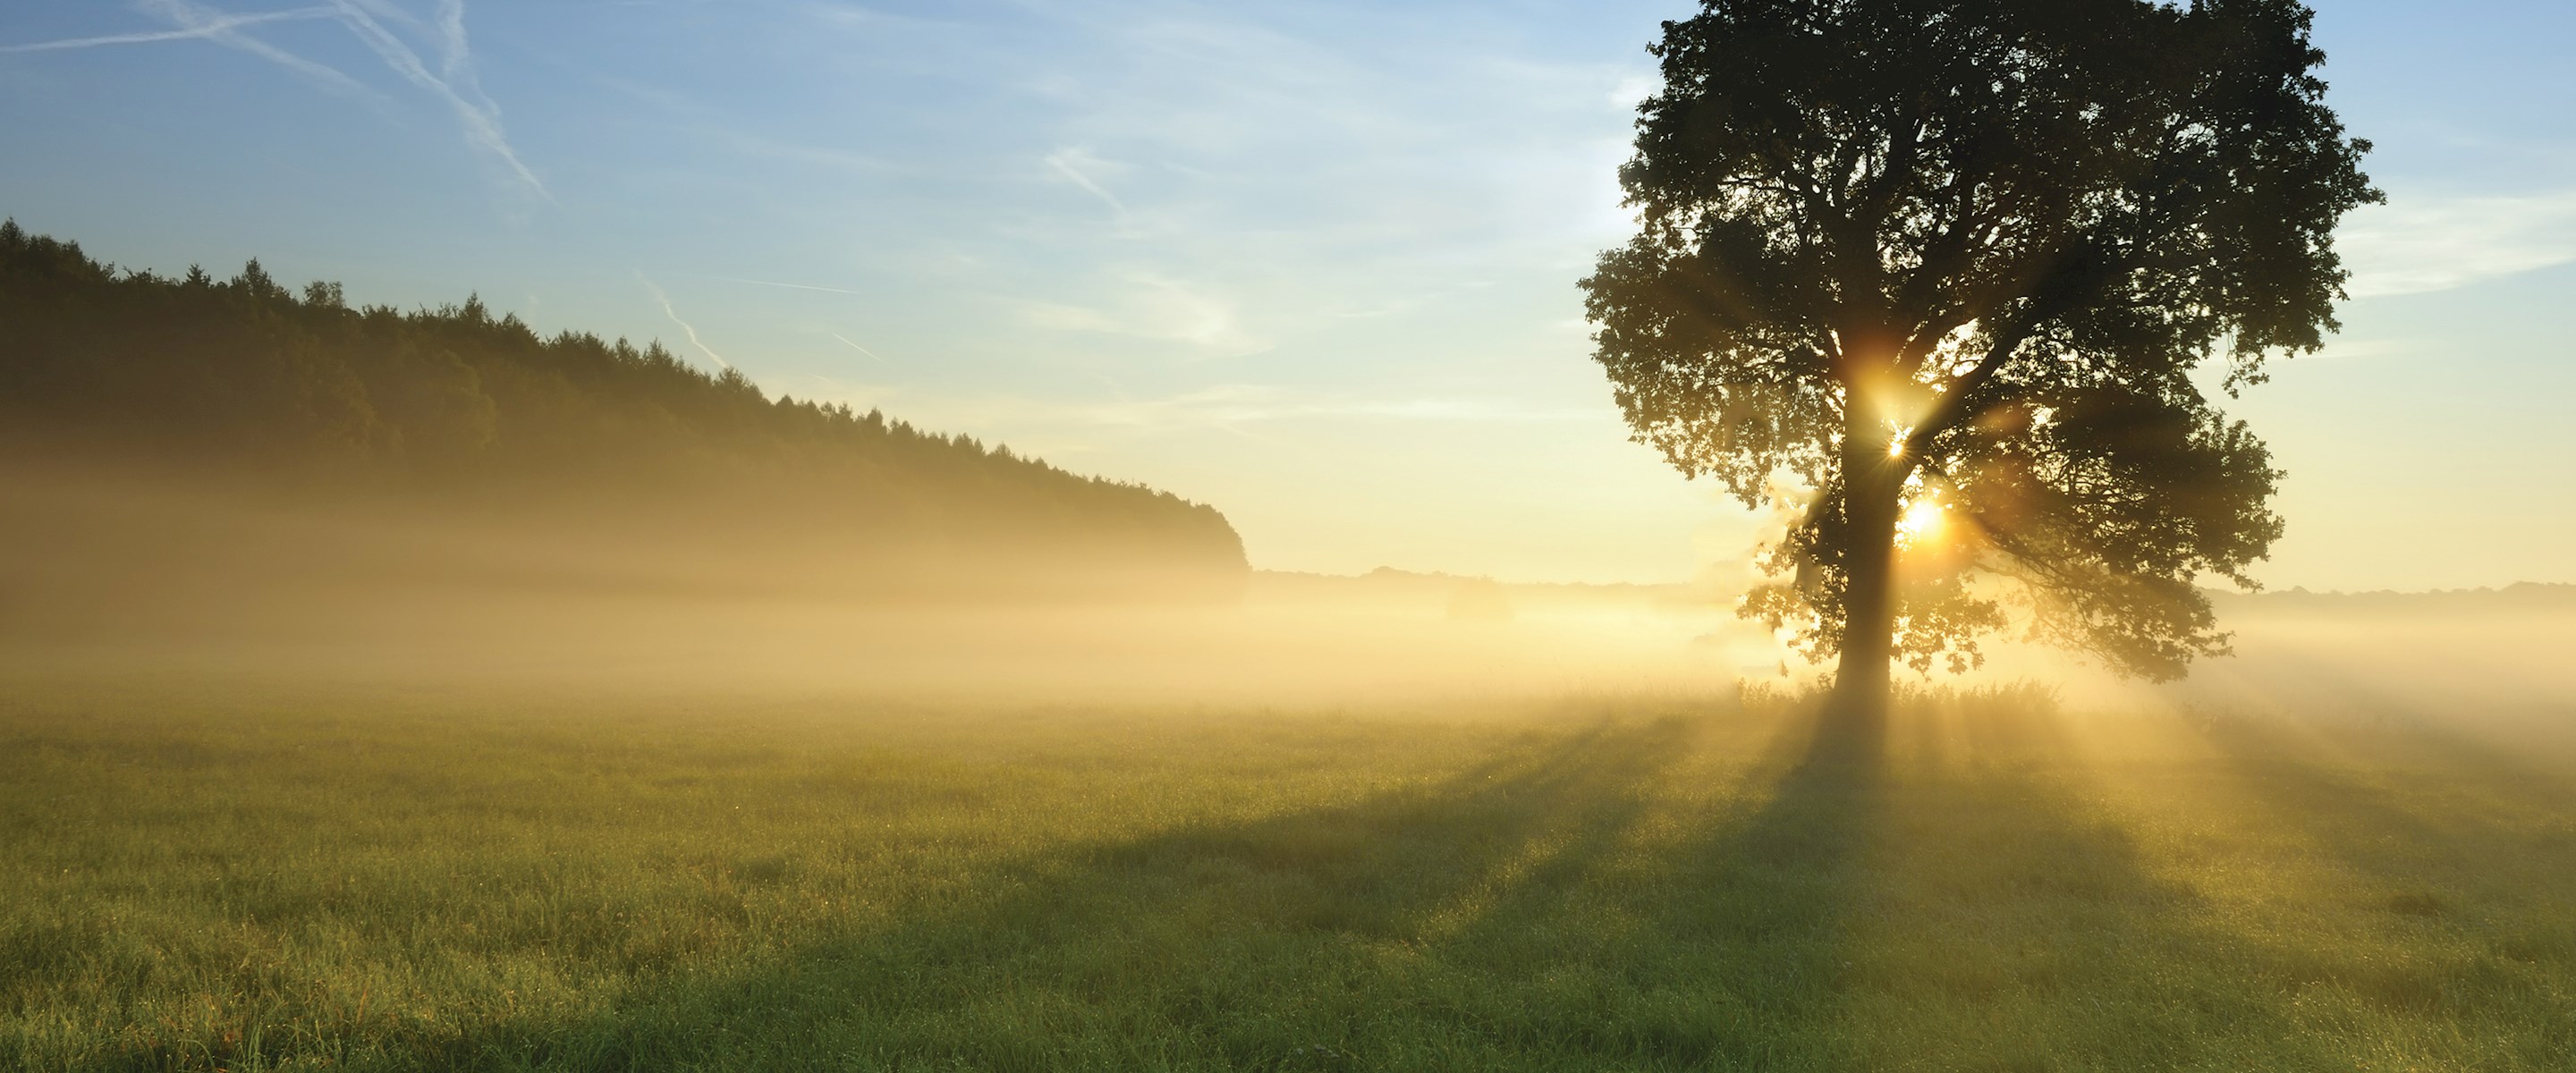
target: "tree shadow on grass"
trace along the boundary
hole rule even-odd
[[[2096,764],[2122,760],[2087,749],[2065,725],[2010,712],[1965,714],[1946,734],[1915,727],[1906,753],[1889,763],[1884,824],[1850,944],[1865,951],[1844,1026],[1860,1037],[1858,1069],[2157,1069],[2550,1068],[2565,1055],[2567,1001],[2545,973],[2500,964],[2462,919],[2474,895],[2401,896],[2409,877],[2421,883],[2428,861],[2450,861],[2462,876],[2513,873],[2504,886],[2561,906],[2517,939],[2535,962],[2571,938],[2563,903],[2576,860],[2524,858],[2507,810],[2464,807],[2502,786],[2520,795],[2545,785],[2506,771],[2507,760],[2418,727],[2356,726],[2355,752],[2327,756],[2258,720],[2211,727],[2215,763],[2196,764],[2149,796],[2106,796]],[[2408,756],[2424,780],[2416,787],[2370,777],[2370,757]],[[2288,854],[2313,852],[2329,863],[2330,882],[2313,886]],[[2157,825],[2161,853],[2191,842],[2179,858],[2148,858],[2139,833]]]
[[[2476,1040],[2484,1051],[2474,1065],[2552,1069],[2576,1051],[2576,1000],[2563,985],[2576,977],[2576,810],[2563,773],[2431,721],[2297,726],[2283,719],[2237,719],[2214,725],[2206,733],[2225,764],[2224,775],[2273,825],[2290,834],[2323,885],[2320,908],[2338,917],[2341,943],[2275,951],[2272,970],[2290,986],[2325,989],[2377,1010],[2424,1035]]]
[[[2253,1066],[2204,1058],[2227,1054],[2219,1030],[2262,1021],[2252,1005],[2172,969],[2222,952],[2232,941],[2199,926],[2195,893],[2152,873],[2130,833],[2087,799],[2073,738],[2050,693],[2036,689],[1916,693],[1889,726],[1858,893],[1850,901],[1833,1030],[1839,1049],[1812,1069],[2049,1070],[2237,1069]]]
[[[1707,718],[1596,723],[1576,733],[1530,737],[1448,780],[1246,822],[1202,824],[1025,859],[947,910],[786,950],[749,973],[667,981],[610,1016],[582,1023],[520,1023],[470,1041],[474,1064],[572,1069],[662,1068],[1467,1070],[1720,1069],[2132,1070],[2350,1067],[2346,1044],[2302,1033],[2294,990],[2274,986],[2265,951],[2211,916],[2201,894],[2150,870],[2118,818],[2085,797],[2053,718],[2024,711],[1963,715],[1946,751],[1836,752],[1793,722],[1768,755],[1708,766]],[[1899,725],[1887,741],[1924,737]]]
[[[1831,1015],[1843,908],[1853,894],[1875,776],[1857,764],[1806,765],[1769,784],[1794,756],[1766,756],[1711,766],[1744,785],[1697,788],[1688,776],[1709,717],[1600,722],[1573,734],[1534,736],[1445,781],[1241,823],[1204,824],[1026,859],[952,909],[787,951],[757,971],[714,980],[674,980],[611,1017],[580,1025],[519,1023],[469,1045],[478,1064],[553,1068],[1396,1069],[1719,1068],[1812,1065]]]
[[[2285,718],[2245,718],[2216,722],[2202,731],[2233,783],[2280,822],[2295,827],[2312,847],[2355,875],[2395,885],[2430,883],[2472,884],[2491,879],[2496,890],[2546,895],[2564,906],[2576,874],[2576,803],[2567,775],[2430,721],[2366,724],[2314,723],[2302,726]]]

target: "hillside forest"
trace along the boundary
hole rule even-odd
[[[288,288],[253,261],[227,280],[195,268],[176,278],[95,261],[76,244],[27,233],[13,221],[0,226],[0,468],[12,491],[0,500],[0,530],[43,575],[8,567],[0,608],[136,597],[217,578],[237,591],[303,583],[630,587],[885,599],[1231,599],[1249,574],[1239,537],[1216,509],[1138,484],[1080,475],[966,436],[930,432],[872,410],[767,395],[739,371],[701,372],[663,348],[572,331],[548,336],[473,299],[428,310],[350,305],[333,282]]]

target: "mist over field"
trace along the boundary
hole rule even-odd
[[[1887,722],[1865,740],[1831,727],[1830,671],[1746,616],[1752,547],[1679,584],[1556,584],[1387,569],[1344,575],[1258,570],[1219,508],[847,406],[798,401],[621,340],[535,330],[473,302],[406,313],[278,284],[253,262],[230,279],[120,271],[6,224],[0,246],[0,857],[0,1065],[30,1069],[1694,1069],[2135,1069],[2142,1038],[2162,1068],[2557,1067],[2575,1045],[2574,688],[2556,664],[2576,638],[2576,586],[2369,594],[2204,592],[2235,652],[2149,685],[2022,640],[2037,605],[2013,603],[1972,673],[1902,677]]]
[[[0,530],[17,553],[0,565],[0,634],[18,671],[133,665],[284,677],[549,684],[561,688],[793,691],[983,703],[1394,704],[1632,693],[1721,696],[1744,684],[1792,690],[1812,686],[1823,672],[1738,613],[1728,581],[1655,585],[1533,584],[1386,569],[1357,577],[1254,571],[1198,589],[1172,589],[1161,576],[1078,562],[1031,567],[962,558],[911,561],[913,576],[954,578],[943,587],[871,588],[827,548],[735,554],[723,540],[676,540],[653,518],[570,530],[432,511],[398,502],[301,499],[102,473],[18,468]],[[2201,662],[2178,683],[2129,682],[2058,650],[2005,637],[1989,645],[1987,666],[1966,675],[1904,675],[1920,686],[2044,685],[2072,707],[2304,711],[2459,720],[2576,702],[2555,657],[2576,639],[2576,586],[2521,585],[2434,593],[2215,593],[2235,655]]]
[[[1817,760],[1814,676],[1712,594],[1685,586],[1516,586],[1433,575],[1251,574],[1234,602],[865,601],[702,577],[689,586],[632,584],[663,564],[593,551],[577,570],[341,546],[243,521],[265,540],[214,576],[159,575],[139,591],[12,565],[0,633],[0,945],[0,1060],[28,1069],[906,1069],[927,1061],[977,1069],[1986,1069],[2001,1058],[2051,1070],[2204,1069],[2365,1066],[2550,1070],[2567,1054],[2576,940],[2565,879],[2576,872],[2576,700],[2551,661],[2576,634],[2576,601],[2564,586],[2469,593],[2221,598],[2241,654],[2166,687],[2123,685],[2033,650],[1998,650],[1989,671],[1900,697],[1872,775]]]
[[[2576,151],[2564,0],[1663,0],[623,4],[11,0],[0,27],[0,1073],[819,1073],[1596,1073],[2568,1073],[2576,1060],[2576,529],[2558,429],[2576,381]]]
[[[2238,654],[2146,686],[2025,643],[1990,644],[1984,670],[1904,682],[1875,763],[1830,761],[1816,715],[1824,674],[1736,611],[1742,584],[1545,585],[1392,570],[1345,576],[1252,570],[1173,501],[1114,491],[1154,510],[1143,554],[1011,528],[1034,516],[1081,533],[1087,517],[987,502],[946,540],[935,512],[849,534],[773,497],[813,471],[768,471],[768,490],[673,482],[570,500],[547,474],[496,498],[382,469],[208,468],[195,458],[89,454],[20,430],[0,517],[0,811],[0,1063],[28,1069],[1278,1069],[1855,1069],[2136,1069],[2143,1039],[2161,1068],[2554,1068],[2571,1046],[2576,691],[2556,663],[2576,637],[2576,586],[2372,594],[2212,594]],[[973,473],[993,455],[860,429],[849,451],[912,442]]]

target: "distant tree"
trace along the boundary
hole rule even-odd
[[[1848,726],[1872,726],[1884,706],[1892,660],[1962,669],[1981,660],[1976,637],[2005,623],[1997,588],[2029,597],[2036,636],[2088,650],[2122,672],[2162,679],[2227,646],[2193,580],[2209,573],[2241,583],[2282,529],[2268,505],[2277,478],[2264,445],[2207,400],[2192,371],[2222,357],[2224,390],[2260,381],[2266,356],[2316,351],[2345,279],[2330,233],[2347,210],[2382,199],[2357,166],[2369,143],[2349,137],[2324,100],[2308,9],[2293,0],[2195,0],[2187,7],[2133,0],[1704,0],[1700,15],[1662,27],[1662,91],[1641,103],[1635,155],[1619,174],[1641,230],[1583,281],[1600,361],[1636,437],[1691,477],[1710,475],[1746,504],[1804,508],[1763,565],[1776,580],[1749,595],[1742,613],[1788,629],[1812,660],[1839,655],[1834,706]],[[2020,584],[1972,587],[1979,572]]]

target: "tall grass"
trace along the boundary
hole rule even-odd
[[[40,1069],[2152,1069],[2565,1069],[2576,1052],[2576,817],[2566,765],[2485,749],[2435,724],[2069,715],[2029,690],[1910,697],[1874,766],[1804,763],[1806,726],[1794,696],[1602,698],[1502,711],[958,710],[825,698],[589,698],[540,693],[406,693],[53,682],[0,689],[0,1068]]]

